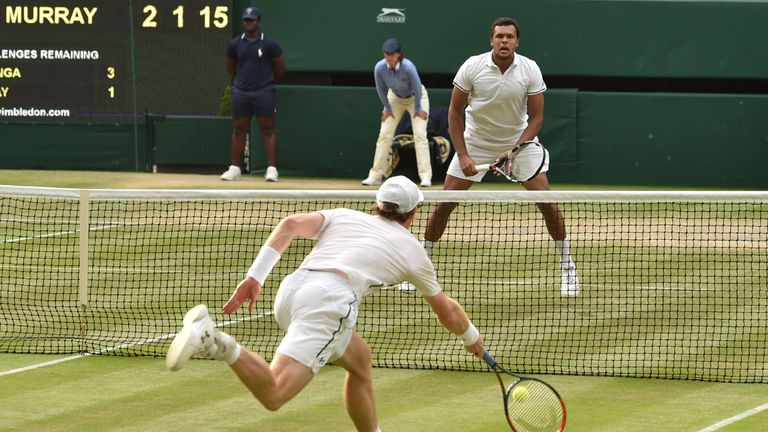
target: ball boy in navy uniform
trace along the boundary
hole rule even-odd
[[[240,179],[242,160],[252,116],[256,117],[263,143],[268,167],[265,174],[266,181],[277,181],[278,175],[276,167],[277,162],[276,105],[276,91],[274,80],[281,79],[285,71],[285,64],[281,47],[261,31],[261,13],[256,7],[247,7],[242,14],[244,33],[230,41],[227,50],[227,70],[232,80],[232,114],[234,125],[231,143],[231,164],[228,170],[221,175],[222,180],[231,181]]]

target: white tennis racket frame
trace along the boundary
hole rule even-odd
[[[492,171],[501,175],[513,182],[526,182],[531,180],[539,174],[543,168],[546,158],[546,150],[540,142],[531,140],[518,144],[508,153],[507,157],[502,158],[491,164],[482,164],[475,167],[478,172],[483,172]],[[536,170],[524,179],[519,179],[511,174],[512,168],[509,175],[499,168],[497,168],[505,163],[512,163],[513,165],[515,159],[521,150],[530,145],[534,145],[542,149],[541,159]],[[510,162],[506,161],[511,160]]]

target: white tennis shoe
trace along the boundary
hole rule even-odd
[[[183,326],[172,342],[166,356],[166,367],[172,371],[177,371],[183,368],[187,362],[192,356],[201,351],[210,351],[214,344],[215,325],[209,315],[206,305],[198,305],[188,311],[183,320]]]
[[[241,171],[240,167],[234,165],[230,165],[227,171],[226,171],[220,176],[221,180],[226,181],[235,181],[240,180],[241,176]]]
[[[362,185],[367,186],[375,186],[383,184],[381,179],[374,176],[369,176],[361,182]]]
[[[421,178],[420,187],[424,188],[428,188],[432,186],[431,178],[429,177],[423,177]]]
[[[275,166],[268,166],[265,175],[265,180],[269,182],[277,182],[278,180],[278,172]]]
[[[578,276],[575,265],[571,262],[569,267],[561,267],[561,296],[566,297],[576,297],[580,294],[580,290]]]

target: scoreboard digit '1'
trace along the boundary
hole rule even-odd
[[[226,46],[231,37],[231,0],[100,0],[60,0],[49,2],[27,0],[1,4],[0,9],[0,121],[46,123],[132,122],[146,111],[157,114],[202,115],[217,115],[221,96],[229,80],[225,67]]]

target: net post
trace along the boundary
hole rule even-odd
[[[88,282],[89,264],[88,260],[89,250],[89,223],[90,201],[90,192],[87,190],[80,190],[79,213],[79,233],[79,282],[78,295],[80,308],[84,309],[88,309]]]

